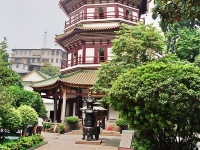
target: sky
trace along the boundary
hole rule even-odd
[[[55,44],[55,34],[62,34],[64,29],[64,22],[68,20],[68,18],[60,8],[58,4],[59,4],[59,0],[0,0],[0,41],[2,41],[3,37],[7,37],[8,45],[8,51],[10,54],[12,49],[18,49],[41,48],[45,45],[42,43],[46,43],[46,48],[62,48]],[[151,14],[148,14],[145,16],[147,24],[148,23],[156,22],[151,19]],[[46,41],[45,38],[45,32],[47,32],[46,37]]]

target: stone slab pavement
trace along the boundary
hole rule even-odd
[[[119,136],[99,136],[99,139],[102,140],[102,144],[100,145],[93,145],[79,144],[75,144],[75,141],[78,140],[82,139],[82,135],[75,135],[64,133],[66,134],[50,133],[46,132],[42,132],[43,137],[44,135],[45,141],[48,141],[48,143],[36,149],[39,150],[118,150],[119,145],[121,137]]]

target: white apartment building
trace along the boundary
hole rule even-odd
[[[56,66],[61,67],[61,61],[66,59],[66,52],[62,51],[64,50],[58,49],[42,48],[40,49],[12,49],[12,53],[10,58],[12,63],[11,68],[20,75],[23,76],[28,73],[34,69],[38,69],[44,65],[45,63],[49,63],[53,66]]]

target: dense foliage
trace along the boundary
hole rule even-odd
[[[79,118],[76,116],[69,116],[71,117],[66,117],[65,120],[66,123],[71,124],[75,124],[79,122]]]
[[[1,124],[0,127],[2,130],[0,134],[0,142],[2,143],[4,139],[6,130],[13,131],[18,130],[21,125],[22,118],[21,117],[18,111],[15,109],[11,107],[3,107],[1,110],[0,116],[1,120]]]
[[[161,19],[161,21],[166,22],[172,23],[175,22],[179,22],[186,19],[200,20],[200,1],[198,0],[170,0],[172,1],[166,0],[154,0],[155,4],[155,7],[153,8],[154,16],[159,16]]]
[[[117,126],[124,126],[128,125],[127,121],[122,118],[118,118],[118,120],[117,118],[115,122]]]
[[[22,118],[22,124],[23,126],[32,125],[36,125],[38,122],[38,115],[36,111],[32,108],[29,106],[25,105],[21,105],[17,110],[19,111]]]
[[[7,41],[5,37],[4,40],[4,41],[0,43],[0,67],[1,65],[0,70],[0,85],[4,86],[8,86],[6,87],[13,85],[22,87],[20,76],[14,72],[11,68],[9,68],[8,57],[9,56],[6,50],[7,46]]]
[[[171,25],[170,31],[166,32],[167,44],[167,48],[168,52],[176,54],[182,60],[187,60],[191,62],[193,62],[194,61],[196,56],[199,55],[200,39],[200,33],[198,29],[194,28],[192,28],[177,26],[177,24],[173,24],[175,25]]]
[[[9,149],[16,150],[24,150],[29,149],[33,147],[35,147],[43,143],[44,143],[44,137],[43,139],[42,135],[32,135],[34,136],[24,137],[23,137],[16,141],[12,141],[12,140],[7,142],[2,145],[0,145],[0,149],[7,150],[11,150]]]
[[[117,32],[117,37],[113,41],[113,43],[112,52],[114,56],[111,61],[102,64],[101,68],[98,71],[98,78],[95,84],[94,89],[100,92],[108,92],[112,85],[112,82],[116,80],[119,75],[125,72],[129,69],[131,69],[150,61],[152,61],[158,58],[163,54],[165,43],[164,38],[161,33],[161,32],[151,25],[147,25],[139,24],[138,26],[134,26],[130,27],[131,26],[122,25],[120,31]]]
[[[45,63],[43,67],[41,67],[40,71],[43,73],[48,75],[52,77],[59,75],[60,71],[59,73],[60,69],[60,68],[56,66],[52,66],[50,63],[46,63],[46,65]]]
[[[184,150],[193,149],[198,141],[200,140],[197,135],[200,131],[200,103],[199,99],[200,93],[200,72],[199,68],[187,63],[182,63],[180,62],[172,63],[154,62],[133,69],[120,76],[114,83],[109,93],[110,99],[110,104],[115,110],[119,111],[128,122],[131,127],[138,132],[138,136],[135,137],[136,141],[135,146],[140,149],[141,148],[151,150],[159,150],[180,149]]]
[[[46,117],[46,109],[44,105],[43,101],[40,95],[39,94],[39,93],[32,91],[28,91],[22,88],[18,87],[10,86],[8,89],[14,98],[14,101],[13,106],[17,108],[21,106],[21,105],[25,105],[30,106],[35,109],[36,112],[40,115],[44,117]]]

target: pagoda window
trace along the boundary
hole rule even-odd
[[[104,8],[102,7],[98,7],[99,19],[104,19]]]
[[[104,48],[98,48],[99,58],[99,62],[104,62]]]

